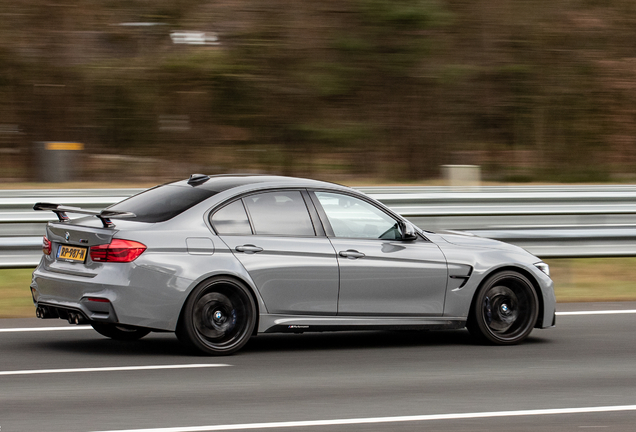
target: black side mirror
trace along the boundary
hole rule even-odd
[[[407,241],[412,241],[417,239],[418,237],[417,232],[415,228],[411,223],[407,222],[400,221],[399,223],[402,236],[402,240]]]

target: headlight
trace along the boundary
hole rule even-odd
[[[549,277],[550,275],[549,265],[544,262],[539,262],[534,264],[535,266]]]

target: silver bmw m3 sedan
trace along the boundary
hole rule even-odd
[[[308,179],[253,175],[231,175],[211,176],[196,174],[185,180],[157,186],[97,212],[53,203],[36,203],[34,210],[54,211],[60,221],[49,222],[43,242],[43,258],[32,276],[31,291],[38,318],[63,318],[74,324],[90,324],[98,333],[114,339],[137,340],[152,331],[175,332],[179,340],[197,352],[212,355],[233,354],[259,333],[386,329],[467,329],[480,342],[503,345],[521,343],[534,328],[547,328],[555,325],[555,296],[547,264],[519,247],[474,236],[423,231],[375,200],[348,187]]]

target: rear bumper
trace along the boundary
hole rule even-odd
[[[166,273],[153,270],[132,263],[123,265],[116,263],[103,264],[99,271],[91,273],[74,271],[80,266],[73,266],[65,263],[58,267],[43,260],[33,273],[31,287],[35,306],[51,308],[51,315],[64,319],[70,313],[80,313],[88,322],[103,323],[113,323],[159,330],[174,331],[179,316],[179,312],[192,282]]]

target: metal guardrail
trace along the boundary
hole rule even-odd
[[[543,258],[576,257],[636,256],[636,185],[618,186],[490,186],[461,190],[444,187],[366,187],[358,189],[381,201],[425,230],[459,230],[516,244]],[[143,189],[84,189],[80,190],[14,190],[0,191],[0,267],[33,267],[39,262],[42,235],[47,221],[57,219],[52,212],[36,212],[31,209],[36,201],[45,201],[98,210],[138,192]]]

